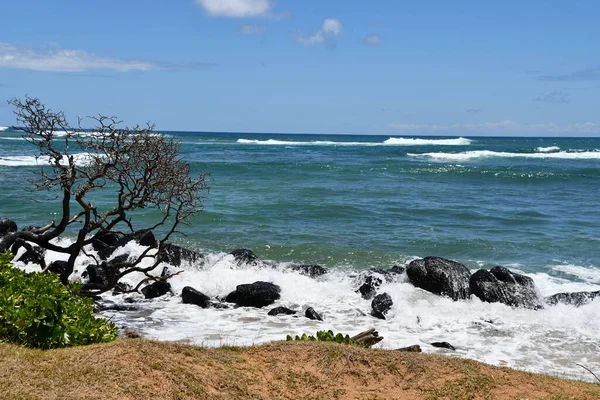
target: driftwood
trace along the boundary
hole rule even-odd
[[[361,344],[366,347],[370,347],[378,343],[384,339],[384,337],[379,336],[378,332],[373,328],[360,333],[350,338],[353,342]]]

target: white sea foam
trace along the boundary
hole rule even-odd
[[[208,346],[231,345],[248,345],[284,339],[287,334],[313,333],[323,329],[352,334],[374,326],[385,339],[379,346],[391,349],[419,343],[425,352],[446,353],[428,344],[435,341],[448,341],[458,349],[454,355],[499,365],[575,378],[590,379],[575,363],[596,366],[600,365],[600,298],[580,308],[560,305],[537,311],[511,308],[505,305],[484,303],[475,298],[456,302],[421,290],[406,282],[404,276],[382,286],[379,292],[387,292],[395,303],[384,321],[369,316],[371,300],[365,300],[355,291],[359,283],[348,271],[334,270],[319,278],[313,279],[285,269],[283,265],[275,266],[238,266],[230,254],[209,253],[205,266],[188,266],[170,280],[174,295],[146,301],[141,295],[103,295],[107,299],[124,305],[124,297],[132,297],[140,311],[126,312],[105,311],[101,314],[122,326],[138,328],[144,336],[161,340],[184,341]],[[281,287],[281,298],[271,306],[260,309],[244,307],[224,309],[202,308],[182,303],[180,297],[183,287],[191,286],[213,298],[225,296],[240,284],[259,280],[273,282]],[[598,286],[586,281],[575,282],[559,277],[539,273],[530,275],[544,296],[563,291],[578,290],[592,290]],[[298,311],[300,316],[268,316],[267,311],[280,304]],[[313,321],[301,316],[309,305],[323,315],[324,321]],[[143,247],[130,242],[114,254],[140,254]],[[72,278],[80,279],[80,274],[91,260],[83,258],[78,264]],[[581,270],[570,266],[567,270],[583,279],[591,269]],[[126,283],[137,284],[143,277],[140,273],[125,277]],[[48,251],[46,260],[66,259],[66,255]],[[40,268],[16,262],[16,266],[34,270]],[[155,269],[156,274],[162,270],[162,264]]]
[[[272,139],[264,140],[238,139],[236,143],[243,144],[274,145],[297,146],[404,146],[427,145],[469,145],[472,140],[460,137],[462,138],[450,139],[431,139],[409,138],[390,138],[382,142],[355,142],[333,141],[285,141]]]
[[[560,147],[556,146],[551,146],[549,147],[537,147],[536,150],[537,152],[542,153],[548,153],[560,151]]]
[[[37,166],[50,165],[49,158],[45,157],[27,156],[0,156],[0,166],[9,166],[13,167],[18,166]],[[73,155],[76,165],[85,165],[89,160],[89,153],[79,153]],[[61,164],[67,163],[66,157],[62,157]]]
[[[0,126],[0,131],[3,131],[8,130],[8,127]]]
[[[562,151],[551,153],[524,153],[498,152],[487,150],[477,150],[475,151],[471,151],[456,153],[437,152],[423,153],[422,154],[408,153],[408,156],[433,159],[443,161],[467,161],[477,159],[497,157],[495,158],[531,158],[578,159],[600,159],[600,151]]]
[[[472,141],[469,139],[461,137],[453,139],[432,139],[410,138],[404,138],[390,138],[384,141],[385,144],[398,145],[408,146],[419,145],[450,145],[455,146],[466,145],[470,145]]]

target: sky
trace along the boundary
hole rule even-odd
[[[37,97],[55,111],[63,110],[71,120],[90,115],[115,115],[130,125],[154,122],[159,130],[234,132],[420,135],[600,136],[600,0],[488,0],[173,0],[169,1],[115,0],[91,1],[71,0],[4,0],[0,7],[0,126],[17,124],[7,100],[27,95]]]

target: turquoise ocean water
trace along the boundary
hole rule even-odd
[[[430,255],[454,259],[473,269],[502,265],[533,277],[542,297],[561,291],[599,290],[600,276],[600,138],[535,138],[366,136],[167,132],[182,141],[182,154],[196,172],[209,172],[211,188],[202,211],[176,242],[208,254],[208,264],[200,269],[193,266],[172,280],[175,294],[189,284],[211,296],[223,296],[240,284],[265,279],[282,286],[281,304],[301,311],[311,305],[324,314],[324,323],[290,317],[268,319],[264,310],[202,310],[181,304],[177,297],[145,303],[146,311],[134,317],[120,312],[106,315],[122,324],[135,326],[147,336],[171,340],[188,340],[205,344],[251,344],[324,328],[350,333],[375,325],[386,338],[382,345],[389,348],[419,343],[429,352],[440,351],[425,344],[443,339],[456,345],[460,356],[533,371],[586,378],[576,363],[600,368],[600,300],[582,307],[558,306],[539,311],[515,309],[499,304],[482,303],[476,299],[457,303],[416,289],[404,280],[385,284],[381,289],[391,294],[395,304],[386,322],[368,316],[370,302],[356,294],[356,274],[373,267],[386,268]],[[48,200],[48,194],[29,192],[27,179],[45,163],[35,157],[35,149],[21,138],[21,133],[7,129],[0,131],[0,217],[12,218],[21,225],[40,224],[56,218],[57,200]],[[318,263],[332,272],[317,281],[288,271],[236,266],[225,253],[240,247],[252,249],[260,259],[279,263]],[[96,206],[113,199],[109,190],[93,200]],[[151,220],[152,215],[140,215],[141,219]]]
[[[210,173],[210,191],[205,202],[205,211],[184,231],[189,235],[182,240],[192,247],[220,251],[241,247],[251,248],[263,258],[357,268],[385,267],[409,257],[435,255],[456,259],[466,263],[519,264],[524,270],[538,272],[558,263],[600,267],[600,148],[600,138],[416,138],[381,136],[291,135],[170,132],[182,141],[182,153],[195,170]],[[48,197],[25,192],[30,186],[26,179],[43,163],[33,158],[35,148],[19,138],[21,134],[7,130],[0,133],[0,175],[2,214],[25,224],[38,224],[49,219],[57,209],[53,201],[29,202],[28,197],[44,200]]]

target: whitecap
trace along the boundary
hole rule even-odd
[[[31,156],[0,156],[0,166],[8,166],[12,167],[21,166],[31,166],[50,165],[49,157]],[[89,153],[79,153],[73,155],[76,165],[86,165],[89,161]],[[61,163],[63,165],[67,163],[67,159],[63,156]]]
[[[429,158],[442,161],[467,161],[475,159],[490,158],[494,157],[501,158],[534,158],[539,159],[543,158],[564,159],[600,159],[600,151],[562,151],[551,153],[523,153],[501,152],[486,150],[477,150],[475,151],[471,151],[456,153],[434,152],[417,154],[413,153],[409,153],[406,155],[413,157]]]
[[[542,153],[548,153],[560,151],[560,147],[556,146],[550,146],[548,147],[537,147],[536,150],[537,152]]]
[[[406,146],[423,145],[450,145],[454,146],[465,145],[470,145],[472,141],[469,139],[461,137],[453,139],[433,139],[411,138],[404,138],[390,138],[384,141],[385,144],[400,145]]]

